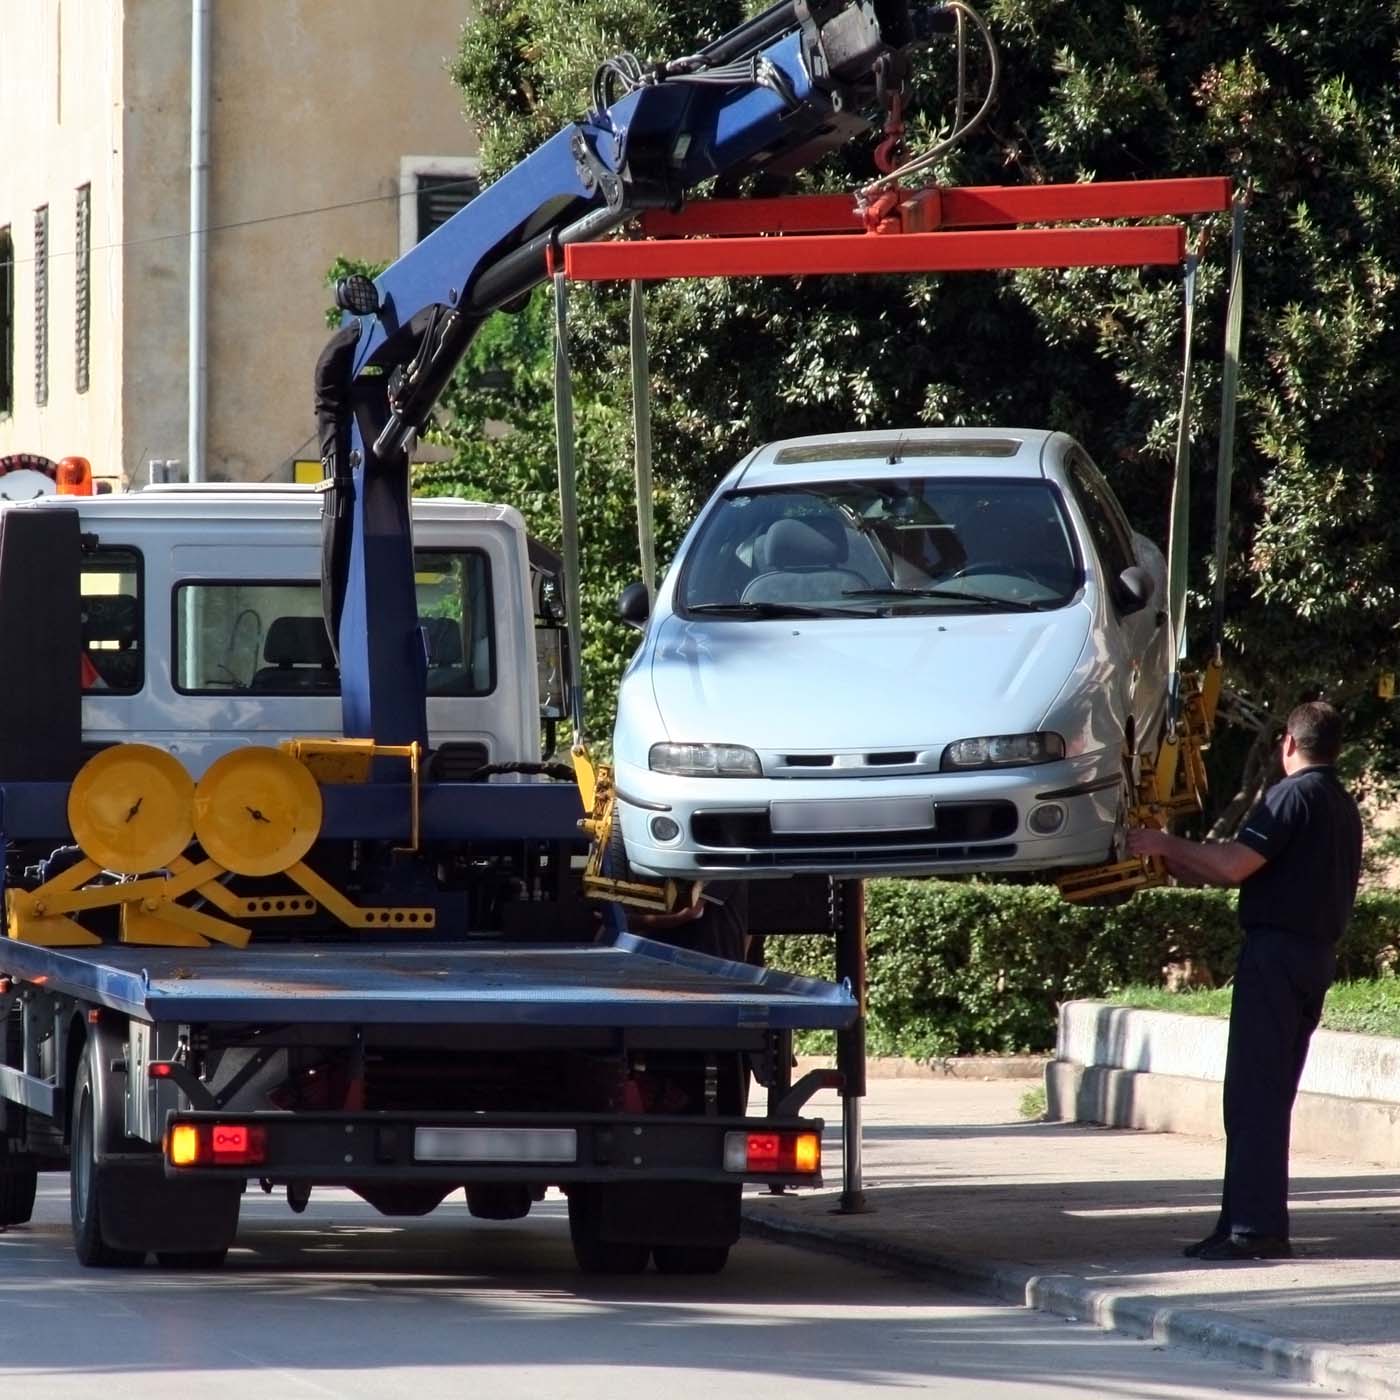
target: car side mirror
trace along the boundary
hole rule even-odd
[[[644,582],[638,581],[627,586],[619,596],[617,604],[617,615],[625,624],[638,630],[644,630],[650,615],[651,607],[649,592]]]
[[[1134,613],[1144,608],[1152,598],[1155,585],[1152,576],[1140,566],[1132,565],[1123,570],[1119,576],[1115,590],[1115,598],[1122,612],[1126,614]]]

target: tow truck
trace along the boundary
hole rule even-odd
[[[84,614],[109,618],[89,639],[121,650],[124,604],[84,605],[83,560],[126,547],[133,581],[145,568],[113,510],[53,496],[0,509],[0,637],[11,673],[26,680],[0,693],[0,792],[7,936],[0,948],[0,1228],[29,1219],[39,1170],[69,1168],[74,1249],[84,1265],[216,1266],[226,1256],[250,1180],[302,1210],[314,1186],[348,1187],[387,1215],[422,1215],[460,1187],[474,1216],[517,1219],[552,1186],[565,1190],[575,1257],[586,1272],[708,1273],[721,1269],[738,1234],[741,1187],[819,1184],[823,1123],[801,1113],[820,1086],[842,1094],[843,1210],[862,1209],[859,1103],[864,1092],[864,924],[861,886],[822,881],[754,932],[827,932],[836,938],[836,982],[791,977],[705,940],[708,917],[684,932],[697,891],[632,886],[607,865],[610,782],[587,754],[578,671],[578,549],[566,391],[561,396],[562,593],[568,613],[572,771],[520,754],[457,766],[429,691],[441,614],[421,609],[410,476],[411,450],[477,328],[552,278],[560,327],[559,386],[567,390],[565,291],[568,280],[1181,262],[1182,228],[982,229],[1084,216],[1120,219],[1227,208],[1224,181],[988,192],[901,191],[897,151],[911,63],[969,7],[963,0],[919,8],[900,0],[782,0],[682,59],[646,66],[627,55],[603,65],[591,114],[555,135],[376,279],[346,278],[336,293],[346,318],[317,361],[314,389],[322,459],[319,571],[308,560],[305,534],[252,551],[232,512],[206,512],[219,539],[177,523],[169,575],[143,601],[149,668],[170,679],[166,720],[201,756],[187,763],[158,725],[140,741],[96,723],[115,699],[83,692]],[[178,624],[203,615],[239,627],[240,608],[196,608],[193,591],[233,555],[269,589],[319,587],[324,627],[269,627],[262,661],[302,673],[282,682],[339,691],[340,735],[314,726],[213,746],[194,693],[208,687]],[[884,119],[881,176],[860,196],[773,200],[770,189]],[[836,1031],[838,1067],[792,1082],[792,1036],[805,1028]],[[232,665],[231,714],[258,715],[252,675]],[[489,673],[492,685],[531,691],[536,658]],[[757,196],[685,202],[706,181],[732,196],[753,175]],[[497,630],[527,621],[493,594]],[[768,1089],[765,1113],[748,1113],[750,1076]]]
[[[841,930],[842,981],[817,982],[630,932],[621,906],[606,906],[599,933],[577,889],[586,808],[577,785],[527,757],[444,777],[430,721],[433,619],[420,612],[409,474],[412,445],[477,327],[547,278],[566,247],[603,236],[648,208],[674,208],[701,181],[797,170],[871,126],[922,42],[920,15],[903,3],[784,1],[689,56],[606,84],[597,109],[544,144],[378,278],[339,289],[347,319],[319,359],[314,386],[325,472],[320,576],[328,653],[304,667],[296,648],[320,646],[308,626],[284,626],[266,663],[335,673],[342,733],[259,735],[188,766],[168,742],[117,742],[93,725],[117,697],[83,692],[84,558],[128,550],[128,583],[146,567],[119,505],[55,495],[0,511],[0,628],[9,670],[0,734],[7,935],[0,952],[0,1227],[29,1219],[39,1170],[69,1168],[74,1250],[86,1266],[129,1265],[152,1253],[165,1267],[216,1266],[232,1244],[247,1182],[281,1190],[298,1210],[316,1185],[346,1186],[389,1215],[423,1214],[464,1186],[470,1212],[493,1219],[523,1216],[550,1185],[564,1188],[576,1260],[588,1272],[714,1272],[738,1235],[740,1186],[820,1183],[822,1123],[801,1113],[828,1073],[791,1084],[791,1035],[802,1028],[838,1031],[852,1066],[860,1019],[859,910],[833,898],[817,919]],[[169,726],[197,739],[199,674],[176,647],[182,609],[234,553],[263,585],[314,586],[301,536],[251,547],[235,513],[208,510],[220,538],[174,517],[171,575],[142,602],[147,670],[170,684]],[[496,674],[496,685],[534,689],[534,658]],[[747,1113],[749,1075],[769,1087],[766,1113]]]

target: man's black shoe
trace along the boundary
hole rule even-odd
[[[1204,1242],[1195,1257],[1210,1262],[1291,1258],[1292,1250],[1289,1240],[1279,1237],[1235,1232],[1222,1239]]]
[[[1200,1258],[1205,1250],[1229,1239],[1229,1232],[1216,1230],[1205,1238],[1186,1246],[1183,1250],[1184,1256],[1190,1258]]]

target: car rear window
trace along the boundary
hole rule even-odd
[[[894,477],[888,479],[831,481],[727,493],[709,513],[683,565],[677,597],[679,611],[733,609],[736,616],[786,606],[858,613],[969,608],[1015,610],[1064,606],[1080,586],[1080,564],[1059,492],[1045,480]]]

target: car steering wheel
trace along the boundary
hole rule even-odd
[[[1045,587],[1043,581],[1026,571],[1015,566],[990,564],[969,565],[947,576],[949,581],[967,577],[1001,575],[1019,578],[1040,587]]]

